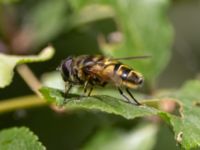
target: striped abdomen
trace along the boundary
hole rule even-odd
[[[143,83],[143,79],[142,75],[131,68],[127,66],[126,66],[119,62],[116,62],[105,68],[104,72],[105,76],[106,74],[110,76],[109,80],[115,84],[117,86],[124,86],[130,88],[136,88]],[[112,73],[108,73],[112,71]]]

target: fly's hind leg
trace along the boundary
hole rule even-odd
[[[118,86],[118,90],[121,95],[125,98],[126,102],[131,103],[132,103],[126,95],[125,96],[123,92]]]
[[[127,87],[126,90],[130,97],[134,100],[137,105],[141,105],[141,103],[139,103],[131,93]]]

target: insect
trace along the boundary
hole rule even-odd
[[[108,83],[110,83],[117,87],[117,88],[119,92],[125,99],[128,103],[133,103],[134,100],[137,105],[141,105],[140,104],[134,97],[129,90],[130,89],[135,89],[139,87],[143,82],[144,80],[142,74],[136,71],[132,68],[131,67],[120,62],[120,60],[122,60],[144,58],[149,57],[147,56],[138,56],[134,57],[118,58],[109,58],[99,55],[95,56],[89,55],[79,55],[81,56],[74,57],[70,56],[63,60],[60,65],[58,70],[60,71],[63,79],[65,83],[69,87],[65,86],[65,94],[66,96],[69,92],[73,85],[83,85],[84,89],[84,93],[87,93],[88,88],[90,90],[89,91],[87,95],[90,96],[94,86],[98,85],[99,86],[103,86],[103,87]],[[123,91],[127,91],[126,92],[129,96],[125,95]]]

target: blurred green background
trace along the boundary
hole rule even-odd
[[[138,2],[124,1],[84,0],[57,0],[59,1],[47,0],[42,1],[36,0],[17,0],[13,1],[9,1],[0,1],[0,52],[10,54],[17,54],[22,55],[35,54],[49,43],[55,47],[56,51],[54,58],[47,62],[28,65],[39,78],[45,73],[54,71],[61,61],[69,55],[90,54],[104,54],[115,57],[125,55],[142,55],[151,54],[147,49],[156,49],[153,54],[157,53],[160,59],[167,59],[159,67],[157,58],[153,55],[151,63],[143,61],[143,67],[140,67],[141,59],[134,66],[143,73],[152,68],[162,68],[157,72],[148,71],[147,78],[147,92],[155,89],[178,88],[188,79],[197,78],[200,67],[200,41],[199,43],[200,35],[200,0],[176,0],[172,1],[162,0],[155,0]],[[49,149],[68,149],[73,150],[92,147],[88,143],[97,137],[99,133],[107,131],[114,137],[111,129],[115,129],[125,134],[135,128],[141,128],[150,122],[147,119],[126,120],[121,117],[102,113],[94,111],[90,112],[84,110],[70,111],[60,114],[47,107],[42,107],[26,110],[20,110],[13,112],[0,115],[0,129],[15,126],[27,126],[38,135],[41,142]],[[161,122],[157,131],[149,139],[154,137],[155,141],[148,148],[158,150],[165,149],[178,149],[171,131],[165,124]],[[17,73],[15,75],[12,84],[5,88],[0,90],[0,100],[32,94],[32,92]],[[134,25],[136,29],[132,35],[129,28],[131,23],[132,15],[136,18]],[[149,18],[145,16],[148,11],[153,15]],[[124,12],[123,7],[129,8]],[[160,18],[158,23],[153,22]],[[124,49],[123,55],[120,49]],[[134,41],[127,41],[132,38]],[[123,35],[118,31],[123,31]],[[101,43],[103,38],[105,43]],[[158,51],[163,48],[163,52]],[[115,52],[118,48],[120,52]],[[168,147],[164,146],[167,142]],[[133,46],[129,44],[133,42]],[[143,68],[146,64],[147,68]],[[143,23],[146,23],[144,28]],[[120,41],[126,39],[121,43]]]

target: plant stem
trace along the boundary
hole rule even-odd
[[[27,96],[10,99],[6,100],[0,101],[0,114],[3,113],[15,110],[24,108],[28,108],[32,107],[45,105],[47,104],[45,100],[41,98],[43,98],[39,91],[40,87],[41,89],[41,85],[40,81],[39,81],[31,70],[27,65],[24,64],[17,67],[17,71],[19,74],[24,80],[31,89],[34,93],[35,92],[37,96],[31,95],[33,96]]]
[[[15,98],[6,100],[0,101],[0,114],[3,113],[19,109],[21,109],[33,107],[47,105],[46,101],[42,99],[37,96],[33,95],[29,96],[27,96]]]
[[[20,75],[31,89],[32,91],[36,93],[39,97],[42,97],[39,91],[40,87],[41,89],[41,84],[40,82],[36,77],[29,67],[26,65],[24,64],[19,66],[18,65],[17,70]]]

